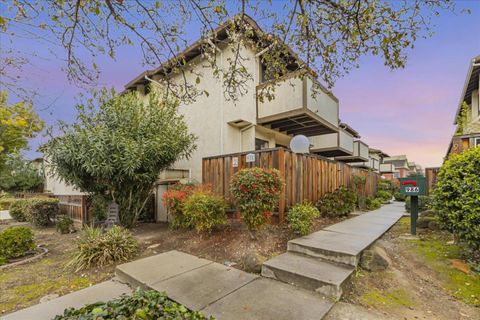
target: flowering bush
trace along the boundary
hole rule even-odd
[[[163,201],[166,208],[173,218],[170,225],[174,228],[188,227],[188,223],[185,218],[183,214],[183,203],[192,192],[193,194],[194,186],[191,184],[175,184],[167,191],[163,194]]]
[[[204,185],[184,184],[177,183],[169,188],[169,190],[163,194],[163,198],[164,204],[168,211],[172,216],[173,218],[170,224],[173,228],[187,228],[192,227],[189,218],[184,215],[184,204],[187,199],[195,192],[199,191],[210,192],[211,190],[210,186]]]
[[[242,218],[249,230],[254,231],[256,230],[267,221],[265,213],[273,210],[278,201],[283,188],[284,183],[279,171],[274,169],[270,170],[255,167],[241,170],[234,175],[231,181],[231,192],[241,212]]]

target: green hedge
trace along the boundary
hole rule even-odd
[[[17,199],[11,204],[10,209],[10,213],[15,220],[20,221],[27,221],[31,223],[36,226],[47,226],[53,223],[59,211],[59,205],[58,207],[59,200],[55,198],[29,198],[27,199]]]
[[[400,201],[402,202],[406,201],[406,196],[402,194],[398,191],[394,193],[394,197],[396,201]]]
[[[430,196],[419,196],[418,199],[418,206],[419,212],[421,212],[430,209],[431,205],[432,199]],[[409,196],[405,198],[405,210],[410,213],[411,213],[411,200]]]
[[[371,197],[367,197],[366,200],[365,205],[366,203],[366,209],[369,210],[374,210],[380,208],[382,205],[382,199],[378,198]]]
[[[15,220],[20,222],[24,222],[27,221],[26,215],[25,215],[27,208],[28,203],[27,200],[23,199],[15,199],[15,200],[11,202],[10,206],[9,211],[10,216]]]
[[[392,199],[393,195],[390,191],[384,190],[379,190],[378,192],[377,190],[376,198],[380,199],[382,202],[383,203],[390,201]]]
[[[187,198],[183,205],[183,213],[190,226],[195,228],[199,232],[210,232],[217,227],[226,224],[227,220],[226,215],[227,204],[223,198],[223,197],[215,195],[207,191],[196,191]]]
[[[17,258],[23,256],[29,251],[35,249],[35,244],[32,230],[26,227],[10,227],[0,232],[0,257],[3,257],[5,259]]]
[[[10,206],[16,200],[15,198],[7,197],[4,197],[0,198],[0,210],[9,210]]]
[[[304,204],[299,204],[293,207],[289,210],[287,215],[286,220],[292,230],[296,233],[302,235],[306,235],[310,233],[313,225],[314,220],[320,216],[319,210],[313,205],[309,203],[302,203]]]
[[[158,292],[154,290],[144,291],[137,289],[132,296],[125,296],[105,303],[101,302],[90,304],[79,309],[66,309],[62,315],[57,315],[53,320],[87,320],[110,319],[167,319],[190,320],[200,320],[209,319],[199,312],[191,311],[184,306],[173,301],[168,298],[165,293]]]
[[[322,215],[327,216],[346,216],[355,210],[357,201],[357,197],[354,191],[353,191],[343,186],[331,193],[328,193],[317,202],[317,207]]]
[[[464,242],[474,251],[480,251],[480,147],[476,147],[457,155],[453,155],[450,159],[445,162],[439,171],[436,185],[433,192],[432,208],[436,213],[440,223],[443,227],[451,232]]]

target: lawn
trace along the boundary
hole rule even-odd
[[[36,242],[45,246],[49,251],[43,259],[29,263],[1,270],[0,275],[0,314],[7,313],[38,303],[41,298],[50,295],[63,295],[89,286],[96,283],[100,282],[113,276],[113,267],[76,273],[69,269],[65,268],[65,264],[69,261],[71,253],[74,248],[74,241],[78,234],[73,234],[61,235],[53,228],[33,228]],[[6,227],[6,225],[0,225],[0,229]]]
[[[346,293],[342,299],[346,302],[357,304],[384,314],[393,319],[480,319],[480,275],[472,273],[463,272],[453,266],[453,261],[461,261],[461,250],[457,245],[453,244],[451,235],[443,231],[428,231],[424,229],[417,229],[419,238],[409,238],[410,219],[406,217],[399,220],[397,224],[376,243],[384,247],[392,262],[387,270],[379,272],[370,272],[359,269],[352,278],[351,284],[346,289]]]

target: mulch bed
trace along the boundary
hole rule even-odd
[[[199,234],[193,230],[173,230],[165,223],[146,223],[138,225],[133,231],[135,235],[140,241],[143,248],[141,257],[143,257],[171,250],[177,250],[191,254],[220,263],[226,263],[231,262],[236,263],[236,268],[242,269],[241,260],[245,255],[254,253],[266,259],[285,252],[288,240],[299,237],[288,228],[286,224],[278,225],[268,225],[256,233],[256,240],[252,238],[250,233],[239,219],[230,219],[228,225],[219,230],[215,231],[210,234]],[[320,230],[327,226],[339,222],[345,218],[335,218],[325,217],[316,220],[314,228],[315,231]]]

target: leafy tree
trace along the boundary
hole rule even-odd
[[[476,147],[457,155],[453,155],[442,166],[438,174],[438,179],[433,192],[433,199],[432,208],[436,213],[442,226],[454,234],[460,240],[466,242],[468,246],[478,253],[480,249],[480,147]]]
[[[447,0],[420,0],[398,1],[363,0],[292,0],[278,5],[277,1],[244,0],[227,3],[223,0],[122,1],[118,0],[17,0],[1,5],[0,26],[5,42],[9,41],[13,44],[5,47],[2,52],[4,68],[0,68],[0,75],[8,75],[28,62],[32,52],[24,53],[15,50],[14,41],[18,38],[36,39],[50,46],[59,45],[65,55],[66,70],[70,80],[83,84],[94,84],[100,71],[95,61],[106,55],[114,59],[120,46],[133,45],[141,52],[145,65],[155,68],[168,61],[165,71],[184,73],[189,63],[184,55],[176,56],[190,44],[185,30],[200,26],[203,52],[217,75],[225,84],[225,95],[232,100],[247,92],[246,83],[253,76],[245,69],[245,58],[241,53],[241,43],[247,42],[263,49],[270,48],[262,54],[262,60],[270,65],[269,76],[275,78],[285,73],[292,65],[292,56],[296,57],[285,44],[291,47],[303,61],[297,68],[311,68],[331,87],[337,79],[358,65],[361,55],[371,54],[381,56],[386,66],[392,69],[405,67],[408,51],[419,37],[431,36],[431,17],[439,14],[443,10],[454,10],[454,2]],[[170,91],[181,99],[193,99],[197,94],[194,83],[188,83],[186,76],[182,84],[173,83],[166,77],[161,80],[165,82]],[[216,61],[215,46],[219,44],[229,46],[234,56],[224,68]],[[268,31],[255,34],[243,18],[250,13]],[[235,13],[238,13],[228,26],[229,38],[218,39],[216,29]],[[21,87],[14,77],[0,77],[12,89]]]
[[[7,105],[7,93],[4,91],[0,91],[0,169],[3,167],[8,156],[28,146],[28,139],[34,137],[36,133],[40,132],[43,128],[44,123],[35,112],[30,104],[25,102],[21,102],[11,105]]]
[[[0,190],[12,192],[13,191],[30,191],[39,190],[43,186],[44,180],[43,170],[35,167],[31,161],[26,160],[19,154],[13,154],[8,156],[4,166],[0,170]]]
[[[102,196],[107,196],[119,205],[121,223],[130,228],[137,220],[148,199],[160,172],[171,166],[181,157],[189,157],[194,148],[195,137],[189,133],[182,116],[177,114],[178,102],[167,98],[153,90],[149,96],[149,100],[145,102],[135,93],[129,92],[116,96],[114,91],[101,90],[84,103],[77,106],[78,115],[75,124],[62,126],[63,135],[51,139],[45,146],[46,157],[53,172],[67,183],[74,185],[83,191]]]

